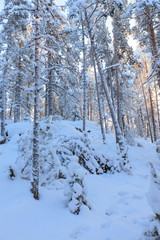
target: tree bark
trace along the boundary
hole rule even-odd
[[[6,57],[4,65],[2,82],[2,102],[1,106],[2,104],[1,109],[1,136],[5,138],[4,139],[6,138],[5,133],[5,126],[6,110],[6,80],[7,70],[8,56],[7,58],[8,53],[8,49],[7,47],[6,53]]]
[[[159,89],[160,87],[160,66],[158,53],[156,41],[155,37],[155,33],[153,25],[153,23],[150,13],[149,7],[146,7],[145,10],[145,14],[148,25],[148,27],[150,34],[150,40],[152,52],[153,61],[153,65],[155,65],[156,66],[157,74]]]
[[[48,116],[52,116],[53,114],[53,99],[52,84],[52,68],[51,70],[52,64],[51,65],[52,59],[52,55],[50,51],[48,51],[48,60],[47,58],[48,64]],[[50,48],[50,42],[51,41],[47,40],[47,47]],[[48,21],[47,24],[48,30],[50,27],[50,25]]]
[[[147,102],[144,90],[144,88],[141,80],[142,91],[145,105],[147,117],[148,123],[148,128],[150,133],[151,141],[153,144],[153,139],[151,127],[149,115],[148,107],[147,106]]]
[[[2,88],[2,97],[1,112],[1,136],[5,138],[5,121],[6,105],[6,86],[5,88],[6,80],[5,82],[6,78],[6,65],[5,68],[3,72]]]
[[[121,101],[120,102],[121,95],[120,97],[121,93],[121,89],[120,89],[121,87],[119,78],[118,73],[118,69],[116,66],[115,73],[116,87],[116,91],[117,107],[117,117],[119,125],[121,129],[121,131],[123,130],[122,121],[122,116]],[[114,14],[113,21],[113,39],[114,55],[114,64],[117,64],[118,62],[118,41],[117,37],[118,39],[117,33],[118,35],[117,30],[118,29],[117,24],[118,21],[117,16],[118,14],[117,9]]]
[[[82,40],[83,56],[83,64],[82,68],[84,69],[82,69],[83,75],[83,131],[85,131],[86,127],[86,56],[85,45],[84,30],[84,26],[83,17],[81,13],[81,17],[82,31]]]
[[[92,36],[90,25],[88,17],[86,10],[85,11],[85,16],[87,24],[88,31],[91,44],[92,52],[96,60],[97,66],[99,73],[101,81],[104,91],[108,104],[110,111],[111,115],[115,130],[117,142],[119,146],[120,151],[122,155],[122,157],[124,161],[122,164],[125,165],[126,163],[127,155],[127,151],[122,133],[117,120],[114,109],[111,98],[109,94],[109,92],[108,88],[105,83],[104,77],[101,65],[96,53],[95,49],[94,40]],[[123,167],[121,164],[121,168],[123,169]]]
[[[92,52],[93,65],[94,69],[95,80],[96,86],[97,98],[98,102],[98,106],[100,121],[101,131],[102,135],[103,143],[105,143],[105,134],[103,124],[102,113],[101,108],[100,95],[98,85],[97,75],[95,61],[93,54]]]
[[[160,121],[159,108],[158,96],[157,91],[157,86],[154,80],[154,86],[156,98],[156,104],[157,110],[158,124],[158,129],[159,131],[158,132],[160,133]]]
[[[33,196],[37,201],[39,198],[39,82],[40,76],[39,57],[39,52],[40,38],[39,19],[39,0],[35,0],[35,11],[34,15],[35,21],[34,19],[35,31],[35,67],[34,72],[35,70],[34,77],[34,117],[33,136],[33,152],[32,171],[32,188],[31,190],[33,194]]]
[[[21,74],[22,69],[21,66],[21,55],[20,57],[21,51],[19,50],[18,64],[17,65],[18,73],[16,82],[15,91],[15,99],[14,114],[14,121],[15,123],[20,121],[20,107],[21,95],[20,97],[21,93],[21,84],[22,80],[21,77],[22,79]]]
[[[156,127],[154,115],[153,102],[151,90],[149,85],[149,89],[148,87],[150,101],[151,111],[152,120],[153,130],[154,141],[158,140],[157,139],[156,132]]]

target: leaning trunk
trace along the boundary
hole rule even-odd
[[[91,44],[92,52],[96,60],[97,65],[101,81],[104,91],[108,104],[110,111],[112,119],[114,125],[117,142],[119,146],[120,151],[124,160],[123,165],[127,164],[126,163],[127,154],[127,150],[125,145],[124,138],[123,136],[117,120],[116,116],[112,102],[111,97],[110,97],[108,88],[105,83],[103,72],[100,61],[99,60],[95,50],[94,40],[93,40],[90,26],[89,21],[86,10],[85,12],[85,15],[87,23],[88,32],[89,34]],[[122,164],[121,167],[122,168],[123,168]]]

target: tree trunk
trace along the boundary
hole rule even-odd
[[[85,45],[84,30],[84,26],[83,17],[81,13],[82,32],[82,40],[83,56],[83,67],[82,65],[83,70],[82,68],[83,74],[83,131],[85,131],[86,125],[86,61],[85,63],[86,59]]]
[[[159,108],[158,96],[157,91],[157,86],[154,80],[154,86],[156,98],[156,104],[157,110],[158,124],[158,129],[159,131],[158,132],[160,133],[160,121]]]
[[[31,115],[31,109],[30,96],[30,92],[27,92],[26,100],[27,104],[26,109],[27,107],[26,111],[26,115],[28,116],[28,119]],[[32,87],[31,86],[31,84],[29,80],[28,82],[28,88]]]
[[[1,136],[4,137],[4,140],[6,136],[5,135],[5,121],[6,105],[6,86],[5,88],[6,80],[6,67],[5,65],[3,73],[2,86],[2,97],[1,112]]]
[[[97,98],[98,102],[98,106],[100,121],[101,131],[102,135],[103,143],[105,143],[105,134],[103,124],[102,114],[101,107],[100,97],[98,85],[97,76],[95,61],[93,54],[92,52],[93,65],[94,69],[95,80],[96,86]]]
[[[116,66],[115,72],[116,88],[117,107],[117,117],[119,125],[121,129],[121,131],[123,130],[122,121],[122,115],[121,102],[121,98],[120,100],[121,96],[120,97],[121,93],[121,86],[119,78],[118,69]],[[118,62],[118,43],[117,28],[118,30],[117,23],[118,22],[117,15],[118,13],[116,9],[113,19],[113,39],[114,55],[114,64],[117,64]]]
[[[150,134],[152,144],[153,143],[153,139],[151,127],[149,115],[147,104],[146,96],[145,95],[144,88],[141,80],[141,83],[143,95],[145,105],[147,117],[148,123],[148,127]]]
[[[109,49],[107,35],[106,27],[106,23],[104,21],[104,27],[103,25],[105,33],[105,38],[106,44],[105,42],[107,50],[106,55],[106,61],[107,65],[106,67],[110,66],[112,65],[111,60],[111,55]],[[108,87],[110,87],[111,93],[111,97],[113,106],[115,109],[114,96],[114,92],[112,80],[112,72],[111,68],[108,68]]]
[[[48,116],[52,116],[53,114],[53,99],[52,84],[52,68],[51,70],[52,64],[51,65],[52,59],[52,55],[50,51],[48,51],[48,61],[47,59],[48,63]],[[47,42],[47,47],[50,48],[50,44],[48,39]],[[47,26],[48,28],[50,27],[49,22],[47,22]]]
[[[86,10],[85,9],[85,14],[87,25],[89,36],[91,44],[92,52],[96,60],[97,65],[101,81],[104,91],[108,104],[110,111],[111,115],[115,130],[117,142],[119,146],[120,151],[124,160],[124,161],[122,164],[125,165],[126,163],[127,155],[127,151],[122,133],[117,120],[114,109],[111,99],[110,95],[109,94],[108,88],[105,84],[104,76],[103,73],[101,65],[96,53],[95,48],[94,41],[92,35],[89,21]],[[123,168],[123,166],[121,165],[122,170]]]
[[[92,121],[93,121],[93,110],[92,97],[92,90],[90,85],[89,89],[89,93],[90,107],[90,116],[89,120]]]
[[[49,116],[48,115],[48,84],[45,84],[45,117]]]
[[[153,22],[151,17],[149,8],[147,6],[145,9],[145,14],[148,25],[148,27],[150,34],[150,40],[152,52],[153,61],[153,65],[155,65],[152,67],[156,67],[158,81],[159,89],[160,87],[160,66],[158,53],[156,41],[155,37],[155,33],[153,25]]]
[[[22,80],[21,77],[22,79],[21,72],[22,71],[21,64],[21,55],[20,57],[21,51],[19,50],[18,64],[17,65],[18,73],[16,82],[15,91],[15,100],[14,115],[14,121],[15,123],[20,121],[20,107],[21,95],[20,97],[21,93],[21,84]]]
[[[156,127],[154,115],[153,103],[151,90],[149,85],[149,89],[148,87],[150,101],[151,111],[152,121],[153,129],[154,141],[158,140],[157,139],[156,134]]]
[[[39,198],[39,82],[40,76],[39,57],[40,33],[39,24],[39,0],[35,0],[35,11],[34,15],[35,21],[34,19],[35,31],[35,67],[34,72],[35,70],[34,77],[34,117],[33,136],[33,152],[32,171],[32,188],[31,190],[33,194],[33,196],[37,201]]]

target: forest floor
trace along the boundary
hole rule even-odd
[[[40,187],[40,201],[34,200],[30,192],[30,182],[17,176],[12,181],[9,177],[9,166],[13,164],[17,158],[17,134],[26,128],[31,127],[31,124],[22,123],[14,124],[10,123],[7,127],[10,137],[10,141],[0,146],[0,240],[98,240],[138,240],[143,239],[143,234],[148,228],[150,219],[153,217],[153,212],[147,200],[147,195],[150,185],[150,169],[149,162],[157,161],[158,157],[155,149],[155,145],[150,143],[150,141],[139,138],[135,140],[141,146],[129,146],[128,157],[131,163],[133,173],[129,175],[123,172],[112,174],[108,173],[101,175],[95,175],[87,174],[86,179],[88,191],[88,197],[91,203],[91,210],[84,208],[79,215],[73,215],[66,206],[65,203],[63,184],[57,181],[54,185],[46,187]],[[106,151],[107,156],[112,158],[116,150],[115,138],[113,134],[106,134],[106,145],[102,144],[99,127],[95,123],[87,122],[87,130],[91,130],[88,134],[92,144],[100,151]],[[73,127],[80,127],[82,122],[56,121],[55,124],[56,131],[71,135]]]

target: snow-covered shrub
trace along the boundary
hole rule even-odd
[[[104,155],[99,153],[97,154],[95,149],[92,148],[88,137],[86,133],[84,135],[83,132],[81,136],[71,137],[73,138],[63,137],[61,140],[61,147],[57,150],[57,154],[58,154],[62,164],[66,165],[72,161],[72,156],[77,156],[78,158],[78,163],[86,169],[91,173],[96,173],[100,174],[104,172],[106,172],[111,169],[110,162],[106,159]]]
[[[89,202],[88,204],[87,197],[87,193],[85,184],[84,180],[85,174],[83,168],[79,165],[77,156],[74,160],[74,161],[68,164],[68,172],[67,183],[65,189],[65,195],[67,198],[67,203],[70,210],[73,214],[79,214],[80,211],[83,205],[87,206],[90,210]]]
[[[146,232],[145,230],[143,238],[140,239],[147,240],[160,240],[160,225],[158,220],[154,218],[155,219],[151,219],[149,222],[148,226],[146,228]]]
[[[54,136],[55,134],[53,124],[41,124],[40,127],[39,142],[39,146],[40,176],[40,185],[44,185],[53,181],[52,180],[59,177],[61,166],[60,160],[56,154],[56,148],[53,143]],[[18,154],[17,164],[20,165],[22,177],[28,179],[30,179],[31,172],[32,156],[32,148],[33,140],[32,142],[33,135],[31,130],[29,130],[21,134],[18,141],[18,148],[19,156]]]

